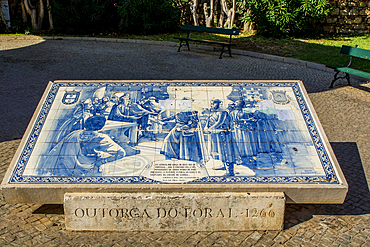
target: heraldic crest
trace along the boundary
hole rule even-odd
[[[71,105],[77,103],[78,100],[80,95],[80,92],[76,91],[66,91],[63,97],[62,102],[63,104],[67,105]]]
[[[276,104],[284,105],[289,103],[291,99],[290,98],[290,97],[286,95],[286,91],[277,90],[275,91],[271,91],[270,100],[271,100]]]

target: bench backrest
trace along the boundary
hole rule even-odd
[[[355,57],[357,57],[370,60],[370,50],[369,50],[353,47],[343,45],[341,49],[340,53],[348,55]]]
[[[203,32],[212,33],[222,34],[229,35],[239,35],[239,30],[237,29],[232,29],[216,28],[200,26],[184,25],[182,25],[181,28],[182,30],[189,31]]]

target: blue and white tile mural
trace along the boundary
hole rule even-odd
[[[330,157],[306,102],[301,88],[297,82],[281,83],[134,83],[53,83],[34,123],[11,178],[11,183],[318,183],[338,183]]]

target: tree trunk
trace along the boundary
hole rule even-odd
[[[199,26],[199,24],[197,12],[198,0],[194,0],[190,2],[189,1],[190,8],[193,18],[194,22],[194,26]]]
[[[207,27],[211,27],[212,21],[215,15],[216,9],[215,11],[214,4],[214,0],[210,0],[210,10],[208,15],[208,6],[206,2],[204,4],[204,13],[206,21],[206,25]]]
[[[25,8],[27,12],[31,17],[31,22],[33,31],[40,31],[42,27],[44,15],[45,15],[44,3],[43,0],[39,0],[38,8],[36,7],[31,4],[31,0],[23,0],[23,3]]]
[[[45,14],[43,0],[40,0],[39,8],[38,23],[38,30],[41,30],[44,16]]]
[[[37,12],[35,7],[30,4],[29,0],[24,0],[24,5],[27,12],[31,17],[31,22],[32,28],[34,31],[38,31],[39,29],[39,27],[37,23]]]
[[[27,16],[25,6],[23,1],[21,1],[22,16],[23,22],[26,23],[27,23]]]
[[[53,23],[51,10],[51,6],[49,0],[46,0],[47,7],[48,11],[49,25],[49,30],[53,30],[54,28]]]
[[[235,17],[235,12],[236,6],[235,8],[236,2],[236,0],[233,0],[233,4],[232,8],[228,8],[226,0],[221,0],[221,2],[222,12],[223,12],[227,15],[227,19],[225,23],[224,22],[223,27],[227,27],[227,28],[231,29],[233,25]],[[221,23],[221,19],[220,17],[220,21]]]
[[[217,27],[218,26],[217,19],[217,12],[218,4],[218,0],[215,0],[214,15],[214,26]]]
[[[7,23],[4,16],[2,9],[2,0],[0,0],[0,12],[1,20],[3,23],[5,27],[5,31],[8,32],[9,32],[8,24]]]
[[[224,16],[225,14],[222,8],[222,1],[221,4],[221,11],[219,21],[218,27],[221,28],[225,27],[224,26]]]
[[[230,8],[231,14],[230,27],[228,28],[232,29],[233,27],[234,22],[235,18],[236,8],[236,0],[233,0],[233,6],[231,10]]]

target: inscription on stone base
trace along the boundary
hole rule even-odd
[[[117,231],[136,231],[140,230],[157,231],[181,230],[190,231],[216,231],[265,230],[282,230],[284,217],[285,203],[284,193],[273,193],[268,192],[264,193],[141,193],[66,193],[64,197],[64,205],[66,225],[67,230]]]

